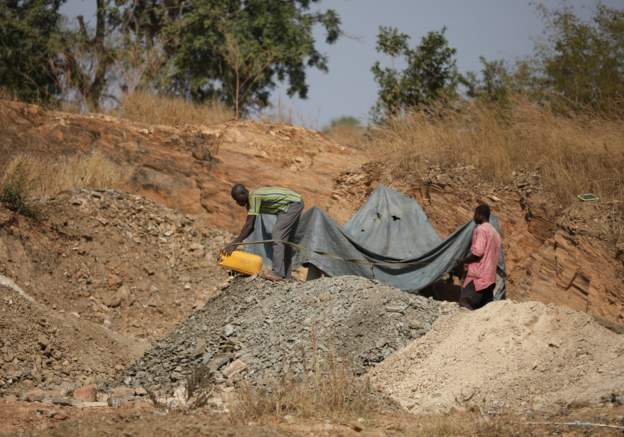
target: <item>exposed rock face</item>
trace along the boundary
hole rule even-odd
[[[602,319],[624,325],[624,263],[620,262],[607,236],[608,218],[606,208],[600,205],[581,204],[564,212],[556,221],[556,229],[543,243],[540,248],[529,254],[513,273],[515,284],[514,292],[519,297],[561,304],[578,310],[587,312]]]
[[[336,176],[347,167],[361,165],[365,159],[363,155],[332,142],[317,132],[294,126],[244,121],[208,126],[188,126],[180,128],[147,125],[98,114],[83,115],[46,111],[37,106],[0,100],[0,135],[4,139],[0,145],[0,169],[19,152],[52,158],[96,151],[114,162],[130,168],[129,186],[123,189],[144,196],[185,213],[205,215],[212,224],[232,231],[236,230],[241,212],[231,200],[229,193],[232,183],[243,183],[250,186],[285,185],[301,193],[307,206],[319,206],[327,209],[331,206],[330,195]]]

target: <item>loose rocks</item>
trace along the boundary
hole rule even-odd
[[[361,373],[410,341],[422,335],[430,329],[432,322],[442,314],[456,312],[456,304],[434,301],[358,277],[320,278],[303,284],[291,282],[275,284],[258,279],[253,281],[238,280],[161,341],[127,370],[126,383],[169,390],[180,385],[192,370],[200,366],[207,366],[214,374],[217,382],[245,379],[257,382],[280,375],[284,372],[300,372],[316,358],[331,355],[352,360],[355,372]]]

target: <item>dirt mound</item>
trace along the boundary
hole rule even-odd
[[[333,209],[331,197],[335,177],[346,168],[363,164],[365,160],[363,153],[334,143],[317,132],[280,123],[263,123],[248,121],[238,121],[208,126],[188,126],[177,128],[136,123],[100,114],[81,115],[44,110],[37,106],[0,100],[0,135],[3,139],[0,149],[0,170],[17,154],[29,154],[52,161],[62,156],[86,155],[95,152],[121,166],[128,175],[127,185],[118,188],[141,195],[188,214],[200,214],[206,216],[211,224],[234,231],[242,211],[232,202],[228,194],[232,184],[238,182],[250,185],[285,185],[301,193],[308,206],[321,206],[340,219],[346,219],[353,210]]]
[[[225,273],[216,266],[215,255],[225,242],[225,235],[190,217],[138,196],[108,190],[104,191],[79,190],[62,194],[37,204],[40,220],[32,220],[16,215],[0,207],[0,273],[12,279],[38,302],[59,313],[76,313],[83,319],[99,324],[119,333],[152,340],[162,335],[192,312],[193,308],[201,306],[226,278]]]
[[[8,287],[0,287],[0,367],[0,396],[3,392],[36,387],[47,389],[56,388],[66,381],[70,381],[72,385],[78,385],[109,377],[125,365],[142,354],[147,347],[147,343],[123,337],[101,326],[82,320],[74,315],[53,313],[43,306],[27,300]]]
[[[533,302],[518,303],[504,301],[491,304],[476,312],[460,312],[438,319],[429,333],[387,359],[372,371],[373,382],[411,412],[447,411],[456,406],[476,406],[489,413],[516,410],[544,410],[555,411],[557,407],[595,403],[624,394],[624,336],[616,334],[597,324],[592,317],[565,308]]]
[[[215,374],[217,381],[247,379],[256,381],[277,376],[286,371],[286,366],[296,373],[319,355],[333,354],[337,357],[353,359],[356,372],[361,373],[410,341],[426,333],[439,315],[456,311],[456,304],[434,301],[358,277],[321,278],[304,284],[292,283],[273,284],[262,280],[247,281],[238,280],[165,338],[128,369],[126,384],[167,389],[180,384],[193,368],[203,365],[208,366]]]

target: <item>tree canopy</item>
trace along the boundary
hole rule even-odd
[[[56,77],[54,65],[58,47],[58,40],[61,29],[61,17],[59,9],[64,0],[4,0],[0,5],[0,87],[21,100],[32,102],[49,102],[55,100],[62,91]]]
[[[189,98],[196,101],[219,100],[241,113],[268,106],[270,94],[278,81],[287,81],[287,95],[306,98],[308,93],[306,70],[311,67],[327,72],[327,57],[318,50],[314,35],[314,27],[319,25],[324,29],[326,43],[333,43],[341,36],[340,19],[333,10],[312,10],[312,5],[321,0],[220,0],[162,1],[154,0],[151,7],[135,12],[136,18],[128,29],[140,38],[161,43],[169,63],[157,86],[161,91]]]
[[[372,68],[373,76],[379,87],[378,98],[374,111],[374,117],[380,119],[396,115],[410,109],[429,105],[440,98],[456,96],[461,77],[457,70],[455,57],[456,49],[450,47],[445,35],[445,27],[440,31],[433,31],[424,36],[418,46],[414,48],[409,47],[409,36],[395,28],[381,26],[377,39],[377,51],[394,59],[398,58],[404,62],[406,67],[402,70],[392,67],[382,67],[381,62],[376,62]]]

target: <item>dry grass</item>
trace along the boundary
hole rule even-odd
[[[287,415],[306,418],[315,417],[349,417],[366,415],[382,411],[387,405],[376,395],[367,378],[356,376],[347,359],[339,359],[331,353],[323,360],[317,353],[313,358],[306,367],[302,375],[296,375],[288,370],[279,380],[272,381],[263,387],[254,387],[250,385],[243,385],[237,392],[237,397],[231,411],[233,419],[245,421],[272,418],[280,419]]]
[[[193,125],[206,125],[222,123],[234,119],[234,113],[219,103],[215,102],[203,104],[194,103],[178,97],[167,97],[157,96],[146,93],[137,92],[125,97],[117,111],[119,117],[143,123],[174,126]]]
[[[364,127],[342,124],[328,128],[324,133],[326,136],[339,144],[346,146],[357,148],[366,143],[365,134],[366,131]]]
[[[412,113],[375,130],[369,145],[385,156],[392,155],[391,166],[398,177],[420,172],[427,163],[439,164],[444,168],[461,165],[474,165],[483,181],[503,184],[512,182],[514,171],[537,171],[545,190],[557,196],[563,204],[570,203],[578,194],[592,192],[606,199],[621,199],[624,194],[624,123],[586,114],[569,116],[562,116],[517,98],[511,107],[504,110],[499,107],[470,102],[462,109],[442,109],[434,116],[421,112]]]
[[[53,195],[65,190],[79,188],[123,188],[127,183],[132,173],[131,169],[127,166],[118,165],[97,152],[87,155],[76,155],[58,158],[55,162],[30,155],[18,155],[7,165],[0,183],[2,187],[15,186],[24,199]]]

